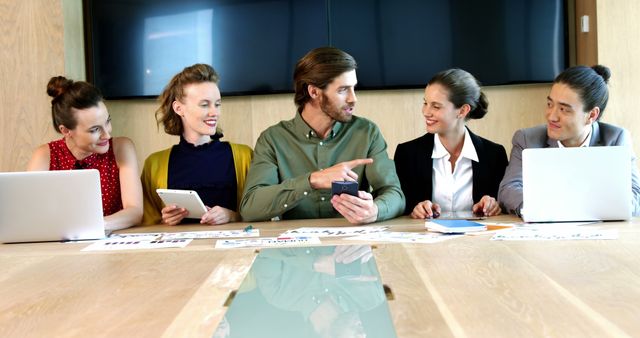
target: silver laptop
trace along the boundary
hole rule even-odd
[[[523,177],[523,204],[522,217],[525,222],[553,222],[611,220],[629,220],[632,214],[631,163],[630,149],[626,147],[603,147],[554,148],[526,149],[522,152]]]
[[[5,243],[94,239],[105,237],[104,222],[103,218],[99,172],[93,169],[87,170],[20,172],[0,172],[0,241]]]

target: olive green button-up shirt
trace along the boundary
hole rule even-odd
[[[378,127],[372,122],[364,118],[355,116],[349,123],[336,122],[327,138],[322,140],[297,113],[294,119],[280,122],[264,131],[257,140],[240,207],[241,217],[246,221],[269,220],[276,217],[283,219],[326,218],[342,216],[331,206],[331,189],[316,190],[311,188],[309,180],[311,173],[334,165],[341,162],[364,158],[372,158],[374,163],[364,166],[358,166],[352,170],[358,174],[359,190],[371,191],[378,209],[377,221],[394,218],[403,212],[405,203],[393,162],[386,153],[387,145]]]

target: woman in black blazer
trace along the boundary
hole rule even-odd
[[[496,200],[499,185],[508,163],[506,152],[503,146],[473,134],[466,126],[467,119],[481,119],[487,112],[488,102],[477,81],[472,75],[462,69],[450,69],[437,74],[431,79],[426,87],[422,111],[425,118],[427,134],[411,141],[398,145],[394,158],[402,189],[406,198],[405,214],[410,214],[414,218],[422,218],[437,217],[441,211],[471,210],[475,213],[490,216],[500,214],[501,210]]]

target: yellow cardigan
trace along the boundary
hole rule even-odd
[[[157,194],[155,189],[162,188],[167,188],[169,155],[170,157],[171,147],[164,150],[151,154],[145,161],[141,177],[143,192],[143,208],[144,206],[142,225],[153,225],[161,223],[161,209],[165,206]],[[230,143],[234,161],[237,184],[237,206],[239,206],[243,191],[247,174],[253,154],[251,148],[245,145]]]

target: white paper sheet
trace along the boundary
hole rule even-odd
[[[125,240],[123,239],[132,240],[148,240],[148,241],[160,239],[162,235],[162,233],[123,233],[119,234],[112,234],[107,238],[116,240],[120,239]]]
[[[363,235],[385,231],[388,227],[384,226],[355,226],[353,227],[306,227],[289,230],[281,234],[279,237],[329,237],[352,236]]]
[[[259,229],[252,229],[247,231],[243,230],[232,230],[210,231],[176,232],[178,233],[163,233],[162,239],[174,239],[187,238],[196,239],[219,238],[236,238],[255,237],[259,237],[260,233]]]
[[[523,240],[609,240],[618,238],[618,231],[614,229],[607,230],[587,228],[573,227],[574,228],[554,229],[520,229],[518,228],[509,230],[501,231],[495,234],[490,240],[518,241]]]
[[[264,237],[266,238],[246,239],[222,239],[216,241],[215,248],[223,249],[230,248],[255,247],[274,247],[297,246],[316,245],[321,243],[319,237],[289,237],[285,238],[281,237]]]
[[[84,251],[103,251],[126,250],[150,249],[165,248],[182,248],[188,245],[193,240],[191,239],[156,240],[125,239],[107,239],[103,240],[97,241],[81,250]]]
[[[422,233],[400,232],[380,232],[378,233],[374,233],[363,235],[345,238],[345,240],[379,241],[384,242],[411,243],[421,243],[425,244],[432,243],[437,243],[462,236],[464,235],[451,235],[432,233]]]
[[[126,239],[149,240],[156,240],[163,239],[161,240],[178,239],[198,239],[221,238],[236,238],[255,237],[259,237],[260,233],[259,229],[252,229],[248,230],[229,230],[207,231],[174,232],[154,233],[131,233],[113,234],[108,238],[113,239]]]

